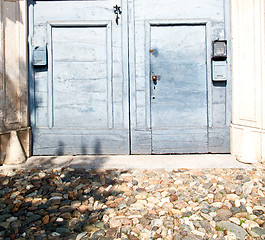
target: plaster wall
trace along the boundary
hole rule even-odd
[[[239,0],[231,0],[231,17],[232,39],[232,97],[233,95],[231,134],[231,151],[240,161],[250,163],[258,161],[264,161],[265,157],[265,111],[264,58],[264,15],[265,11],[264,4],[264,0],[249,0],[245,1]]]

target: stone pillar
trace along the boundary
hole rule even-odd
[[[231,128],[231,151],[241,162],[251,163],[265,160],[265,99],[264,58],[264,21],[265,9],[264,0],[231,0],[231,15],[232,37],[232,90],[233,104],[232,106],[233,112]]]
[[[1,0],[0,11],[1,26],[0,31],[0,110],[0,160],[2,161],[5,156],[6,148],[10,135],[11,130],[16,130],[26,155],[29,156],[30,152],[30,133],[28,119],[28,84],[27,61],[27,2],[24,0]]]

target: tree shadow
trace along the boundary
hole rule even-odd
[[[100,169],[104,167],[104,163],[108,160],[108,157],[103,155],[103,152],[101,143],[100,139],[96,139],[94,143],[93,149],[93,155],[88,156],[80,155],[75,156],[74,161],[70,163],[70,165],[68,166],[75,168],[82,168],[84,167],[88,169]],[[82,147],[82,152],[86,152],[86,148]]]
[[[124,198],[123,192],[119,190],[116,186],[122,183],[119,177],[122,171],[101,170],[73,169],[67,168],[60,170],[18,170],[14,176],[6,176],[0,175],[0,235],[6,239],[15,239],[19,238],[28,239],[75,239],[78,234],[85,232],[89,238],[94,232],[101,231],[101,234],[112,238],[120,237],[121,231],[120,227],[112,227],[107,223],[105,213],[111,208],[119,207],[121,204],[125,204],[125,201],[119,202],[115,200]]]

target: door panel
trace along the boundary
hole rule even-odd
[[[158,80],[151,83],[151,116],[152,140],[152,153],[204,152],[207,151],[207,95],[206,56],[206,34],[204,25],[170,25],[168,26],[151,26],[151,76],[157,76]]]
[[[108,79],[108,65],[107,48],[108,44],[106,40],[107,38],[107,27],[54,27],[52,30],[53,75],[53,93],[54,127],[95,127],[108,128],[108,95],[112,95],[111,88],[108,92],[108,80],[111,81],[113,79]],[[75,66],[80,66],[80,71],[65,76],[64,69],[75,69]],[[67,49],[70,49],[69,53],[65,54]],[[86,39],[86,42],[82,42],[82,39]]]
[[[127,52],[128,44],[126,36],[127,32],[126,1],[115,0],[107,2],[103,1],[34,1],[32,9],[34,18],[31,26],[32,36],[31,53],[34,54],[35,47],[47,47],[48,62],[47,66],[38,66],[32,67],[31,92],[32,99],[31,104],[31,120],[33,127],[33,155],[68,154],[129,154],[129,123],[128,100],[128,82],[127,65],[128,59]],[[116,4],[124,8],[123,15],[120,15],[118,24],[116,23],[113,8]]]

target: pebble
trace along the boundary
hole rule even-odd
[[[231,217],[230,219],[229,217],[229,221],[238,225],[242,224],[241,223],[240,219],[235,217]]]
[[[191,240],[202,239],[251,239],[265,236],[265,231],[263,227],[265,220],[265,187],[264,183],[265,175],[264,167],[258,166],[256,170],[236,169],[199,169],[189,170],[185,169],[167,170],[123,170],[111,169],[97,170],[75,169],[68,168],[49,170],[30,169],[26,170],[14,170],[14,174],[8,176],[0,173],[0,239],[46,239],[48,235],[52,239],[73,239],[77,240],[94,239],[121,239],[125,240],[154,239],[176,240],[181,239]]]
[[[228,222],[224,221],[220,221],[222,222],[217,223],[217,227],[222,231],[226,230],[226,231],[234,233],[236,235],[237,239],[242,240],[246,239],[245,238],[248,234],[243,228],[233,223]]]
[[[233,215],[231,211],[227,209],[219,209],[218,211],[217,209],[217,213],[216,211],[218,217],[223,221],[226,221],[227,220]]]

